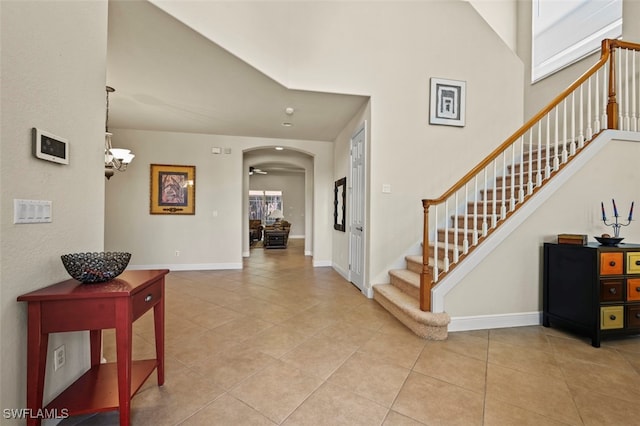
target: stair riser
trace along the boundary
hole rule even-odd
[[[523,164],[516,164],[512,166],[508,166],[508,173],[511,175],[519,175],[521,167],[523,169],[523,173],[528,175],[529,167],[528,162]],[[531,168],[532,178],[535,183],[536,178],[536,174],[539,169],[541,172],[545,169],[546,163],[542,161],[540,169],[537,165],[537,162],[533,163]]]
[[[420,295],[420,291],[419,287],[416,288],[413,284],[409,283],[397,276],[391,275],[390,283],[405,293],[414,298],[419,299]]]
[[[472,216],[457,216],[458,228],[461,229],[464,227],[465,219],[467,223],[467,230],[474,230],[474,224],[473,220],[474,220]],[[484,218],[483,216],[478,216],[476,225],[475,229],[479,230],[482,229],[482,225]],[[486,219],[488,223],[488,226],[490,226],[492,218],[492,215],[488,215]]]
[[[450,229],[447,233],[443,230],[441,228],[438,232],[438,242],[445,242],[445,234],[449,234],[448,235],[448,241],[451,245],[454,241],[456,232]],[[457,233],[458,245],[461,245],[465,238],[465,235],[470,242],[472,238],[472,234],[468,229],[466,235],[463,229],[459,228]]]
[[[502,200],[503,198],[509,202],[511,198],[513,193],[516,199],[519,197],[519,193],[520,189],[516,187],[515,191],[512,191],[510,186],[504,190],[501,188],[496,188],[495,192],[495,196],[496,200]],[[494,189],[490,189],[486,191],[481,191],[481,196],[483,200],[485,199],[489,201],[494,199]]]
[[[445,251],[442,247],[438,247],[438,259],[443,260],[444,260],[445,256]],[[454,257],[454,251],[452,247],[454,246],[450,245],[450,247],[448,251],[448,255],[450,262]],[[429,255],[432,259],[434,256],[434,248],[430,246],[429,251]],[[457,253],[461,254],[461,250]]]
[[[407,269],[418,274],[422,274],[422,267],[423,267],[422,263],[410,261],[407,261]],[[428,268],[431,272],[433,268],[429,266]]]
[[[485,204],[483,200],[480,200],[476,203],[470,203],[467,207],[467,213],[470,215],[476,213],[481,216],[485,210]],[[488,214],[494,213],[493,203],[486,203],[486,210]],[[500,205],[496,203],[496,209],[495,207],[496,212],[500,212]]]

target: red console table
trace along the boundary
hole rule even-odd
[[[68,410],[69,415],[81,414],[119,409],[120,425],[130,425],[130,401],[133,396],[156,368],[158,385],[164,384],[164,279],[169,270],[148,270],[126,271],[114,280],[98,284],[83,284],[73,278],[18,297],[18,301],[28,302],[27,379],[27,406],[31,413],[37,413],[42,407],[49,333],[89,330],[91,367],[87,372],[58,396],[47,406],[47,410]],[[156,359],[132,361],[132,323],[152,307],[154,312]],[[101,329],[115,328],[117,362],[101,364]],[[27,418],[27,425],[40,425],[41,418]]]

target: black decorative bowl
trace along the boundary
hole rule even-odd
[[[616,246],[625,238],[619,237],[596,237],[598,236],[594,237],[601,245],[608,246]]]
[[[61,258],[63,264],[68,273],[75,279],[84,283],[99,283],[108,281],[120,275],[126,269],[131,257],[131,253],[123,252],[88,252],[86,253],[74,253],[62,255]]]

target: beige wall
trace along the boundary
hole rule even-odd
[[[249,186],[247,170],[243,161],[243,153],[259,147],[280,145],[284,147],[301,150],[314,157],[313,164],[309,163],[308,177],[305,182],[305,193],[311,194],[313,206],[331,206],[333,198],[333,144],[326,142],[279,140],[211,135],[117,129],[112,129],[114,146],[126,146],[135,153],[136,157],[125,173],[114,175],[106,186],[105,248],[111,250],[126,250],[132,253],[131,266],[138,268],[161,266],[176,270],[241,268],[243,252],[248,251],[248,222],[247,197]],[[196,165],[196,215],[178,216],[149,214],[149,164]],[[314,262],[321,266],[329,266],[331,259],[331,237],[324,232],[312,237],[313,246],[308,250],[313,252]],[[311,229],[326,229],[333,224],[330,214],[314,214]],[[231,154],[211,154],[212,147],[231,148]],[[175,250],[180,251],[180,256],[175,256]]]
[[[640,156],[640,142],[614,141],[610,142],[578,172],[574,175],[501,244],[472,272],[463,279],[459,285],[446,296],[445,303],[447,312],[454,317],[538,312],[542,311],[541,251],[543,242],[555,242],[559,233],[588,234],[590,242],[595,242],[594,236],[612,232],[611,228],[603,226],[600,213],[600,202],[604,202],[611,216],[611,198],[615,199],[622,216],[626,217],[631,201],[638,200],[635,182],[640,178],[640,171],[637,167],[637,160]],[[621,234],[627,242],[637,243],[640,239],[640,227],[633,223],[628,227],[623,228]]]
[[[26,304],[15,301],[19,295],[69,278],[60,260],[61,254],[83,251],[101,251],[103,246],[104,180],[103,169],[107,11],[107,1],[78,2],[2,1],[1,6],[1,64],[2,82],[1,101],[2,117],[0,154],[0,339],[2,346],[0,353],[0,407],[17,409],[26,407]],[[67,364],[55,373],[48,365],[45,386],[45,397],[47,401],[81,374],[89,365],[87,332],[53,334],[49,342],[49,363],[54,348],[61,344],[66,346]],[[37,127],[68,139],[70,143],[70,165],[59,165],[34,158],[31,153],[31,127]],[[53,202],[53,222],[41,224],[13,224],[13,199],[49,200]],[[2,424],[24,424],[24,421],[3,420]]]
[[[346,2],[186,3],[153,1],[206,36],[290,88],[372,96],[369,140],[368,269],[368,285],[389,281],[388,269],[421,239],[422,217],[421,199],[438,196],[522,124],[522,65],[517,57],[468,2],[458,1],[404,2]],[[428,125],[430,77],[448,78],[467,82],[467,122],[464,128]],[[347,250],[342,248],[339,259],[333,256],[333,263],[344,264]],[[390,184],[391,194],[381,194],[382,184]],[[255,35],[265,26],[279,29]],[[487,101],[498,107],[487,108]]]
[[[517,51],[525,66],[524,78],[525,98],[525,119],[530,118],[543,108],[561,92],[565,89],[594,64],[600,58],[600,53],[596,53],[532,85],[531,82],[531,0],[518,1],[518,46]],[[623,39],[635,43],[640,43],[640,26],[636,24],[640,21],[640,3],[636,0],[623,0]]]

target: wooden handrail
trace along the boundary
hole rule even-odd
[[[420,310],[427,311],[431,309],[431,290],[434,284],[434,279],[431,275],[429,269],[429,207],[444,202],[459,191],[517,141],[566,99],[609,61],[608,103],[606,107],[607,117],[607,129],[618,129],[618,104],[616,98],[616,70],[614,49],[621,48],[640,50],[640,45],[613,39],[604,39],[601,45],[602,52],[599,60],[566,89],[557,96],[545,107],[535,115],[470,171],[453,185],[438,198],[422,200],[424,213],[423,244],[423,266],[420,281]],[[434,259],[437,265],[438,259]]]
[[[544,108],[535,115],[511,136],[464,176],[440,197],[432,199],[424,199],[427,205],[436,204],[442,202],[464,186],[474,176],[482,170],[500,155],[504,150],[510,146],[538,122],[543,117],[551,111],[558,105],[570,94],[605,64],[609,57],[612,44],[622,43],[616,40],[605,39],[602,43],[603,51],[600,60],[564,91],[555,98]],[[634,45],[629,43],[625,43],[636,47],[639,45]]]

